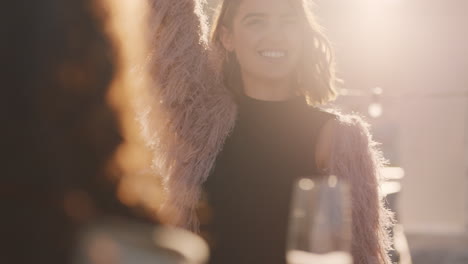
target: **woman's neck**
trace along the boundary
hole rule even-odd
[[[256,99],[268,101],[281,101],[286,100],[294,96],[294,94],[291,83],[288,81],[264,81],[256,79],[250,78],[247,76],[243,76],[243,83],[244,93],[248,96]]]

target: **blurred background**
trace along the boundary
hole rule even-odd
[[[144,59],[146,49],[144,35],[144,1],[45,0],[35,3],[19,0],[6,4],[0,11],[2,39],[0,43],[1,72],[5,90],[1,97],[2,132],[1,136],[2,158],[5,162],[0,184],[1,226],[0,263],[66,263],[71,257],[79,229],[109,216],[130,219],[133,224],[111,221],[119,230],[122,225],[139,234],[148,234],[148,226],[157,225],[158,219],[154,213],[161,199],[160,182],[144,171],[150,160],[142,147],[132,111],[133,95],[146,80],[134,75],[137,70],[134,66]],[[392,169],[384,171],[393,184],[388,186],[388,204],[396,211],[399,224],[395,232],[401,263],[430,264],[468,264],[468,29],[468,0],[315,0],[315,12],[335,47],[339,77],[344,81],[340,86],[340,97],[332,106],[347,112],[359,112],[372,126],[372,131]],[[113,251],[114,245],[101,236],[97,248]],[[211,14],[217,0],[207,0],[206,11]],[[111,263],[108,258],[95,263]],[[97,7],[102,1],[107,8]],[[134,228],[135,221],[143,225]]]

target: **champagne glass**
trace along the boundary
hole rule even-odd
[[[290,209],[286,254],[287,264],[352,264],[351,245],[351,204],[349,192],[349,186],[344,182],[340,181],[335,175],[296,179],[294,184]]]

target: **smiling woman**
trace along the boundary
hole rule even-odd
[[[225,53],[224,69],[226,86],[237,94],[244,92],[255,98],[266,96],[273,100],[281,100],[292,95],[299,94],[305,95],[310,104],[323,104],[335,98],[336,92],[334,88],[335,80],[335,74],[333,54],[330,44],[310,10],[310,2],[299,0],[262,0],[254,1],[225,1],[218,9],[215,19],[211,39],[213,48]],[[281,88],[286,86],[288,89]]]
[[[378,195],[380,177],[378,172],[383,160],[372,139],[365,123],[359,118],[326,111],[318,107],[335,97],[334,59],[330,45],[311,12],[308,0],[222,0],[212,27],[209,43],[200,0],[152,0],[152,49],[148,65],[153,81],[142,120],[149,145],[154,153],[154,167],[162,177],[167,193],[159,213],[166,223],[199,232],[209,241],[212,255],[210,263],[257,263],[286,264],[285,255],[288,217],[293,184],[296,179],[306,176],[319,180],[324,174],[335,175],[350,184],[352,207],[352,253],[355,264],[389,264],[388,252],[389,246],[387,228],[390,224],[390,214],[385,208]]]
[[[226,26],[222,26],[220,38],[225,49],[229,52],[233,52],[241,66],[241,70],[244,83],[244,88],[249,94],[262,93],[261,89],[266,89],[263,93],[270,94],[271,89],[277,93],[291,92],[280,88],[280,86],[294,87],[294,72],[299,62],[300,54],[302,53],[301,32],[302,26],[291,5],[284,1],[274,1],[270,3],[272,8],[268,10],[262,10],[262,2],[254,1],[250,1],[241,5],[229,30]]]

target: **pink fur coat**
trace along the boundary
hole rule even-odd
[[[150,0],[150,35],[151,51],[145,66],[152,76],[141,117],[142,129],[147,142],[153,153],[153,169],[162,177],[166,195],[166,199],[160,210],[162,219],[170,224],[198,232],[198,221],[195,211],[200,196],[202,183],[206,180],[215,160],[228,134],[234,126],[237,109],[236,105],[227,90],[223,85],[220,69],[222,58],[220,53],[210,47],[207,41],[207,27],[202,7],[202,0]],[[378,193],[379,183],[379,169],[382,164],[382,157],[375,147],[365,123],[359,117],[338,115],[335,139],[332,149],[330,173],[348,179],[351,184],[353,232],[353,256],[356,264],[386,264],[390,262],[386,252],[390,247],[387,229],[391,224],[391,215],[384,207]]]

